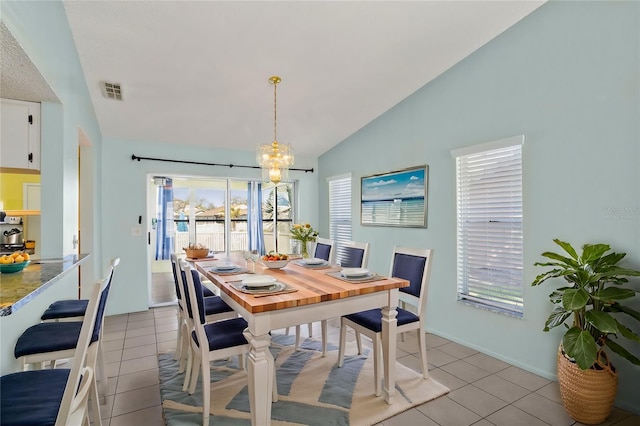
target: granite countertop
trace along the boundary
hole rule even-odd
[[[43,291],[54,283],[64,275],[86,260],[91,255],[87,254],[75,254],[57,259],[40,259],[32,260],[30,264],[21,272],[0,274],[0,316],[6,316],[19,309],[25,305]]]

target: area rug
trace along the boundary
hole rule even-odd
[[[337,368],[338,346],[329,344],[326,358],[321,357],[321,342],[307,338],[296,351],[293,347],[295,336],[273,335],[271,350],[275,359],[279,401],[272,404],[271,425],[373,425],[413,407],[448,393],[448,388],[430,378],[426,380],[418,373],[396,362],[396,391],[394,403],[390,406],[381,397],[374,396],[373,363],[370,351],[358,356],[355,342],[348,343],[343,367]],[[246,371],[239,369],[237,357],[233,359],[213,362],[211,373],[211,394],[210,425],[251,425]],[[167,426],[201,424],[202,400],[201,381],[193,395],[182,391],[183,374],[178,374],[178,364],[173,358],[173,353],[159,354],[161,392],[163,403],[163,412]]]

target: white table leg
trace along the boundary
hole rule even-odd
[[[395,373],[396,351],[397,325],[396,312],[397,302],[397,291],[389,291],[389,306],[382,308],[382,343],[383,351],[384,373],[383,393],[385,401],[389,404],[393,404],[393,399],[396,392],[395,387]]]
[[[243,333],[250,346],[250,350],[248,358],[248,387],[250,403],[252,426],[266,426],[270,425],[271,412],[272,394],[274,375],[274,360],[269,349],[271,337],[267,334],[255,336],[247,329]]]

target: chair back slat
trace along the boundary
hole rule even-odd
[[[175,253],[171,253],[170,257],[171,261],[172,270],[174,281],[176,296],[179,302],[179,306],[182,299],[181,279],[179,279],[178,272],[179,269],[177,256]]]
[[[194,269],[190,269],[194,290],[196,303],[198,308],[199,318],[201,324],[205,324],[205,318],[206,316],[205,311],[203,290],[202,285],[198,271]]]
[[[114,258],[111,262],[107,276],[105,279],[107,283],[106,287],[102,291],[100,297],[98,308],[95,321],[91,339],[91,342],[94,342],[98,340],[104,323],[104,314],[115,270],[120,261],[120,258]]]
[[[56,426],[65,426],[69,424],[69,417],[71,408],[79,386],[87,352],[91,339],[96,321],[99,306],[102,293],[109,283],[109,279],[104,279],[94,284],[86,311],[83,320],[78,341],[73,358],[70,372],[58,413],[56,421]]]

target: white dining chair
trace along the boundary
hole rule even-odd
[[[194,326],[190,309],[189,301],[190,296],[187,289],[186,272],[181,265],[186,262],[182,259],[178,260],[176,255],[171,254],[172,267],[176,267],[176,272],[174,276],[179,306],[178,310],[180,317],[176,352],[180,351],[179,357],[173,357],[180,360],[179,369],[179,373],[185,372],[183,383],[183,391],[187,390],[192,369],[194,355],[191,348],[190,341]],[[214,295],[210,290],[205,292],[206,287],[201,284],[200,277],[197,271],[193,279],[197,281],[202,290],[205,316],[205,323],[210,323],[221,320],[233,318],[237,317],[237,313],[218,296]]]
[[[399,289],[399,305],[397,309],[397,333],[402,333],[413,330],[417,330],[423,377],[428,379],[428,371],[426,349],[425,322],[427,297],[433,250],[429,249],[417,249],[401,247],[395,247],[392,254],[390,276],[408,280],[411,285]],[[358,354],[362,353],[361,333],[370,338],[373,344],[375,396],[380,396],[381,392],[382,368],[382,344],[381,340],[382,322],[382,314],[381,309],[373,309],[343,316],[341,319],[340,342],[338,357],[338,367],[342,367],[343,363],[346,340],[346,326],[350,327],[355,330]],[[396,344],[395,340],[389,344]]]

